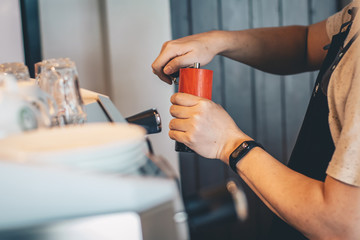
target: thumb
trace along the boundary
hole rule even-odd
[[[189,52],[183,55],[179,56],[178,56],[169,61],[165,67],[164,68],[163,72],[168,75],[172,74],[176,72],[181,68],[187,67],[193,65],[195,61],[196,62],[198,61],[197,57],[193,56],[195,55],[191,53],[193,52]]]
[[[194,106],[198,104],[200,100],[204,99],[202,98],[191,94],[183,93],[176,93],[172,95],[170,101],[171,99],[171,103],[175,105],[179,105],[183,106],[190,107]]]

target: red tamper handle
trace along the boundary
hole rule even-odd
[[[179,92],[187,93],[190,94],[205,98],[211,100],[212,92],[212,84],[213,72],[212,70],[195,68],[182,68],[181,70],[180,68],[179,85]]]

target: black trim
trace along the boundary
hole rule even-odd
[[[34,64],[42,60],[41,44],[40,25],[39,17],[38,0],[20,0],[21,17],[22,21],[23,39],[24,46],[25,64],[28,66],[31,77],[34,77]]]

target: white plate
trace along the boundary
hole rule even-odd
[[[133,144],[129,145],[124,145],[112,144],[105,147],[100,148],[94,148],[82,150],[72,151],[66,151],[60,152],[56,154],[49,153],[28,155],[27,159],[30,161],[41,162],[46,162],[70,164],[75,164],[83,162],[94,161],[102,161],[105,159],[116,157],[121,161],[121,159],[126,159],[130,158],[135,155],[142,154],[146,153],[146,145],[144,141],[138,141]]]
[[[74,166],[76,168],[86,170],[91,170],[104,172],[108,172],[125,173],[133,171],[139,168],[145,164],[147,160],[146,155],[141,155],[143,156],[137,156],[137,157],[130,160],[130,158],[127,165],[122,165],[115,161],[112,162],[108,161],[102,164],[90,164],[92,163],[80,165]]]
[[[106,156],[113,156],[125,154],[128,152],[140,152],[137,148],[143,145],[146,130],[139,126],[123,123],[120,124],[98,123],[93,124],[87,124],[79,126],[69,126],[62,128],[42,129],[19,135],[13,136],[0,140],[0,157],[4,159],[19,161],[57,161],[76,161],[76,159],[82,160],[98,158],[99,159]]]
[[[135,153],[129,154],[125,156],[115,156],[117,155],[106,157],[107,158],[95,159],[89,159],[86,161],[77,161],[69,162],[68,165],[72,165],[78,167],[85,167],[83,168],[90,167],[100,167],[105,166],[103,167],[112,166],[116,166],[116,168],[126,168],[133,165],[137,163],[138,159],[141,159],[147,156],[145,154],[144,152],[137,152]]]

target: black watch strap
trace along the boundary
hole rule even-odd
[[[229,164],[232,170],[236,173],[237,173],[236,165],[249,151],[255,147],[259,147],[263,149],[264,149],[262,145],[254,141],[245,141],[239,145],[230,155],[229,160]]]

